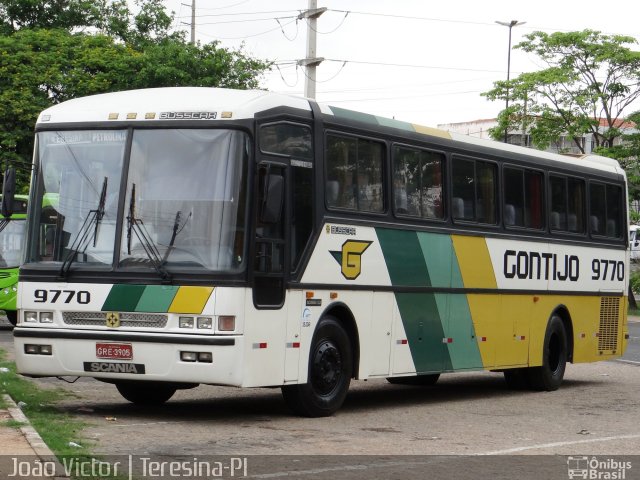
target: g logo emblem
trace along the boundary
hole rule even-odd
[[[341,266],[341,271],[344,277],[349,280],[355,280],[361,273],[361,257],[364,252],[373,242],[369,241],[353,240],[347,240],[342,246],[342,251],[330,251],[331,254]]]

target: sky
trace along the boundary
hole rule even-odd
[[[317,56],[326,58],[317,69],[316,100],[341,107],[428,126],[493,118],[504,106],[504,102],[490,102],[479,94],[491,89],[494,81],[507,79],[509,29],[494,22],[515,20],[526,23],[512,28],[512,44],[516,45],[526,34],[539,30],[549,33],[557,31],[580,31],[588,28],[608,34],[627,34],[640,42],[640,4],[635,0],[620,0],[613,6],[605,2],[590,0],[483,0],[430,1],[424,0],[317,0],[317,6],[328,8],[317,20]],[[276,67],[261,78],[260,87],[276,92],[303,96],[306,71],[294,62],[306,57],[307,21],[297,19],[298,14],[308,8],[309,0],[194,0],[196,4],[196,39],[203,44],[218,40],[220,46],[233,49],[242,48],[246,54],[275,62]],[[543,69],[544,65],[533,55],[514,48],[511,52],[510,74],[512,79],[522,72]],[[174,28],[190,30],[192,0],[164,0],[165,7],[176,14]]]

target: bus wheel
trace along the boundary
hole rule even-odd
[[[5,311],[6,316],[9,322],[14,326],[18,325],[17,324],[17,311]]]
[[[152,382],[119,382],[115,384],[118,391],[125,399],[137,405],[142,405],[146,406],[155,405],[160,405],[164,403],[172,397],[176,390],[173,386]]]
[[[421,386],[431,386],[436,384],[441,374],[425,374],[421,375],[404,377],[388,377],[387,381],[392,384],[406,385]]]
[[[533,390],[546,391],[552,391],[557,390],[562,382],[566,366],[568,355],[568,345],[566,331],[563,322],[559,316],[553,315],[550,320],[547,327],[543,348],[543,365],[539,367],[528,368],[527,374],[530,386]]]
[[[331,415],[340,408],[346,397],[352,376],[353,363],[350,340],[345,330],[334,317],[326,316],[319,322],[312,341],[309,360],[308,383],[282,386],[283,397],[290,409],[296,414],[309,417],[319,417]]]

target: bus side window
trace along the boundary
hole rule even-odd
[[[589,187],[590,205],[590,223],[591,233],[595,235],[616,238],[622,237],[622,214],[623,210],[622,201],[622,188],[616,185],[602,184],[595,182],[591,182]]]
[[[327,135],[327,180],[325,188],[325,199],[328,207],[362,211],[363,212],[382,212],[384,208],[383,187],[383,167],[384,147],[382,143],[353,137],[342,137],[334,135]]]
[[[604,236],[614,238],[618,238],[622,237],[622,214],[624,210],[622,203],[622,188],[617,185],[604,184],[595,182],[591,182],[589,186],[589,200],[590,204],[589,219],[589,224],[592,235]]]
[[[452,164],[452,215],[454,220],[474,221],[494,225],[497,221],[497,166],[492,163],[478,160],[464,159],[454,157]]]
[[[444,167],[444,155],[438,153],[397,146],[393,150],[393,188],[394,208],[395,214],[414,216],[425,218],[438,219],[442,218],[444,213],[442,201],[443,195],[442,174]]]

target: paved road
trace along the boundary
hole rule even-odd
[[[249,472],[255,478],[404,478],[418,475],[425,478],[457,478],[528,479],[567,478],[567,456],[595,455],[604,461],[618,455],[637,455],[640,451],[640,410],[637,405],[640,382],[640,323],[631,324],[630,346],[624,360],[568,366],[563,387],[557,392],[514,392],[507,389],[501,375],[484,372],[444,375],[436,387],[422,388],[392,385],[382,380],[354,383],[343,408],[333,418],[305,419],[290,416],[277,389],[239,389],[205,386],[179,393],[164,407],[141,409],[124,402],[113,386],[87,379],[69,385],[53,379],[37,380],[41,386],[65,387],[76,394],[62,403],[61,408],[89,423],[84,435],[93,442],[95,451],[106,455],[186,455],[192,458],[206,455],[227,456],[249,456]],[[635,463],[624,478],[640,478],[640,457],[625,457]],[[0,332],[0,348],[11,350],[11,335],[7,329]]]

